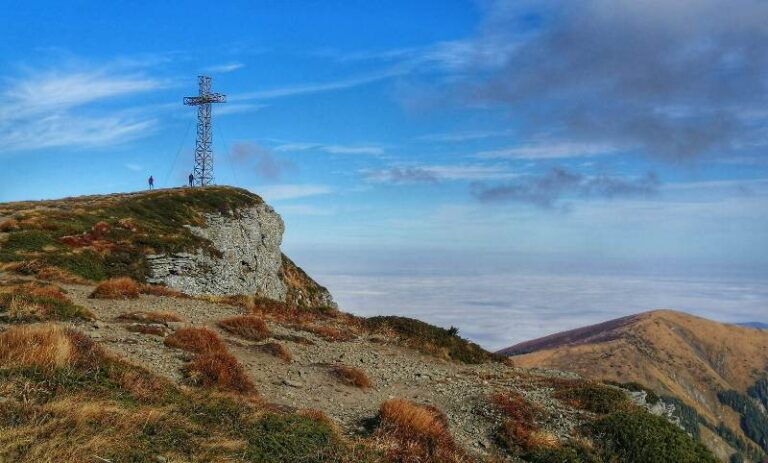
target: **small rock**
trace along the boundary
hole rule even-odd
[[[282,383],[287,386],[297,388],[301,388],[305,385],[301,382],[288,379],[283,379]]]

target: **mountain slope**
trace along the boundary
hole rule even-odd
[[[157,190],[126,194],[87,196],[48,201],[32,201],[0,204],[0,262],[13,263],[13,268],[28,274],[67,273],[74,279],[97,281],[116,276],[128,276],[138,281],[167,285],[189,294],[254,294],[307,307],[335,306],[330,293],[314,281],[280,251],[284,226],[281,217],[257,195],[243,189],[228,187],[206,187]]]
[[[722,421],[744,439],[741,417],[729,407],[723,405],[718,397],[719,392],[733,390],[743,395],[764,376],[768,365],[768,332],[755,329],[723,324],[675,311],[653,311],[552,335],[523,343],[501,350],[500,354],[512,356],[515,365],[523,367],[543,366],[573,371],[590,378],[623,382],[638,382],[651,388],[658,393],[679,398],[715,427]]]
[[[517,369],[452,331],[403,317],[360,318],[337,310],[327,292],[279,251],[283,221],[257,196],[244,190],[217,187],[76,198],[54,201],[0,204],[0,461],[29,462],[151,461],[348,462],[392,463],[413,462],[656,462],[647,458],[661,452],[678,463],[715,463],[710,452],[674,425],[668,414],[622,388],[584,380],[566,372]]]

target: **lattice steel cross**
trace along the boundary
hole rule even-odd
[[[226,95],[218,93],[211,93],[212,78],[207,76],[198,76],[199,88],[199,95],[192,97],[183,97],[183,105],[198,106],[197,137],[196,141],[194,175],[195,183],[199,186],[205,186],[213,183],[213,155],[211,147],[212,143],[211,120],[211,103],[226,103]]]

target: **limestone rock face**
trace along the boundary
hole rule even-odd
[[[240,209],[229,215],[218,213],[203,214],[205,226],[187,226],[193,234],[210,242],[209,249],[199,249],[194,253],[163,254],[146,256],[150,272],[147,280],[151,283],[161,283],[191,295],[209,294],[213,295],[254,294],[285,302],[288,289],[283,278],[281,244],[284,227],[281,217],[267,204],[259,204]]]

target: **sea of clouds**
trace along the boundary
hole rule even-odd
[[[579,275],[511,273],[472,275],[404,275],[363,273],[359,274],[328,273],[313,275],[330,289],[340,306],[346,311],[365,316],[384,315],[401,315],[420,319],[444,327],[457,326],[461,335],[492,351],[549,334],[644,311],[663,308],[673,309],[724,322],[768,321],[768,284],[762,279],[737,279],[654,277],[610,275]]]

